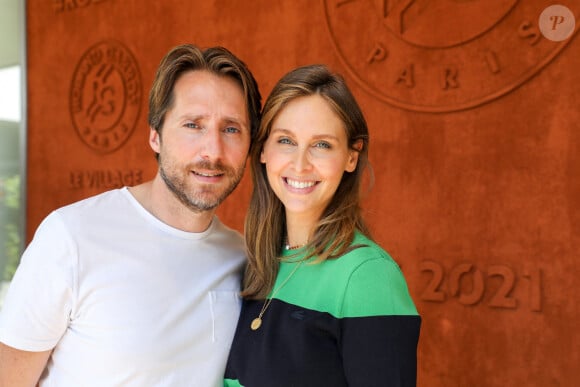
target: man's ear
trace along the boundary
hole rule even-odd
[[[160,135],[158,131],[151,127],[150,128],[149,143],[154,152],[159,153],[160,153],[160,141],[161,143]]]

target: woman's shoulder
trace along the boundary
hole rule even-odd
[[[363,278],[365,282],[361,285],[367,288],[374,285],[366,280],[372,278],[379,282],[379,286],[392,283],[404,282],[404,278],[399,266],[386,250],[368,237],[360,233],[356,233],[354,239],[346,253],[339,257],[332,259],[328,259],[321,263],[319,269],[321,273],[323,272],[325,278],[332,278],[333,284],[337,287],[343,287],[348,285],[350,287],[356,286],[360,283],[359,278]]]
[[[348,252],[338,258],[330,259],[317,263],[315,259],[300,268],[294,276],[299,281],[290,281],[279,291],[278,298],[290,303],[314,310],[327,312],[338,318],[396,314],[416,314],[416,310],[408,293],[406,282],[399,267],[387,252],[369,238],[357,233]],[[288,278],[288,274],[295,263],[283,263],[284,269],[282,278]]]
[[[348,277],[345,290],[343,308],[341,312],[342,316],[393,315],[416,315],[417,311],[410,296],[405,278],[399,266],[387,252],[375,242],[361,234],[357,234],[353,243],[354,249],[339,259],[343,265],[347,266]]]
[[[360,266],[375,261],[379,264],[389,265],[398,268],[398,265],[388,252],[370,238],[359,232],[357,232],[348,250],[345,254],[334,261],[342,269],[348,272],[354,271]],[[327,262],[331,262],[334,260],[330,260]]]

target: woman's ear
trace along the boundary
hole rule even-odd
[[[260,153],[260,162],[263,164],[265,164],[265,160],[264,151],[262,148],[262,151]]]
[[[349,158],[346,165],[345,170],[347,172],[353,172],[356,168],[358,161],[358,157],[363,148],[363,141],[361,140],[357,140],[349,150]]]

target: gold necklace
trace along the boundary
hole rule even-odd
[[[290,245],[288,241],[288,237],[287,239],[286,237],[284,245],[285,250],[295,250],[303,247],[307,244],[304,244]]]
[[[292,245],[286,244],[285,245],[285,250],[295,250],[301,248],[305,246],[305,244]]]
[[[255,319],[253,319],[250,326],[253,331],[259,329],[262,323],[262,318],[265,312],[271,303],[274,297],[278,292],[289,280],[302,264],[305,261],[301,261],[296,265],[292,271],[284,281],[280,284],[278,288],[273,291],[270,297],[265,301],[259,314]]]

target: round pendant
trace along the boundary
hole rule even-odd
[[[259,329],[262,323],[262,321],[260,317],[257,317],[252,321],[251,326],[250,326],[252,330],[256,330]]]

